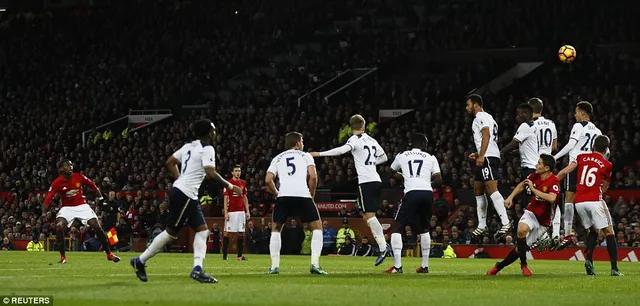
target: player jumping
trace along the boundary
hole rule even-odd
[[[534,97],[527,102],[532,106],[534,122],[538,134],[539,148],[539,154],[550,154],[557,150],[557,130],[555,124],[552,120],[543,117],[542,112],[544,104],[541,99]],[[555,240],[559,239],[561,222],[561,210],[560,205],[556,205],[556,209],[554,213],[552,224],[552,236]]]
[[[527,185],[533,194],[530,202],[518,224],[517,235],[517,245],[507,256],[504,260],[498,263],[485,274],[492,276],[496,274],[519,258],[520,259],[522,274],[530,277],[532,273],[527,264],[526,254],[532,246],[536,244],[540,238],[547,234],[547,230],[551,222],[551,214],[555,208],[557,196],[560,192],[559,180],[552,172],[556,160],[550,155],[542,154],[537,163],[535,173],[528,176],[524,181],[517,185],[510,195],[505,201],[505,205],[509,208],[512,204],[514,198],[523,191]]]
[[[247,195],[246,182],[240,178],[241,173],[241,169],[240,165],[235,165],[232,172],[232,178],[229,182],[239,187],[243,190],[242,193],[236,193],[224,187],[224,205],[225,227],[223,242],[223,260],[227,260],[229,244],[229,233],[237,233],[237,260],[242,261],[248,260],[243,255],[244,241],[244,237],[246,220],[250,218],[249,207]]]
[[[111,252],[109,243],[107,237],[99,223],[96,215],[92,208],[87,204],[84,196],[82,187],[87,186],[96,191],[96,201],[100,202],[103,198],[101,193],[95,183],[82,174],[78,173],[73,173],[73,165],[71,161],[67,159],[62,159],[57,165],[60,176],[53,181],[51,185],[48,193],[43,203],[45,207],[49,207],[55,195],[59,193],[61,200],[61,206],[56,217],[56,244],[59,250],[61,257],[59,263],[66,264],[65,245],[65,230],[73,224],[75,219],[90,226],[96,234],[99,242],[101,243],[109,261],[119,262],[120,258]]]
[[[595,271],[593,263],[593,253],[597,244],[598,233],[601,229],[606,236],[607,248],[610,258],[612,276],[622,276],[623,274],[618,270],[617,263],[618,258],[617,251],[617,245],[613,228],[611,215],[606,204],[603,199],[603,194],[608,188],[612,172],[612,164],[603,156],[608,152],[609,141],[608,137],[600,135],[595,138],[593,146],[593,153],[585,153],[578,155],[577,159],[571,163],[559,173],[558,177],[562,178],[577,169],[577,185],[575,197],[575,207],[584,227],[588,232],[586,243],[586,256],[585,267],[587,275],[595,275]],[[561,244],[560,248],[565,247]]]
[[[576,104],[575,113],[575,118],[577,122],[573,125],[571,132],[569,141],[562,150],[553,157],[558,160],[568,153],[569,155],[569,163],[576,161],[578,154],[592,152],[593,143],[596,137],[602,134],[600,130],[589,120],[593,112],[593,107],[588,101],[582,101]],[[574,238],[572,230],[574,211],[574,206],[577,178],[577,171],[575,170],[566,176],[565,181],[565,195],[564,226],[565,236],[559,244],[566,245],[573,243]]]
[[[497,145],[498,133],[498,126],[492,116],[483,110],[483,100],[481,96],[476,94],[470,94],[466,100],[466,109],[467,113],[474,117],[472,126],[473,138],[477,151],[476,153],[472,153],[468,156],[470,160],[475,160],[476,171],[474,181],[474,192],[476,197],[477,207],[478,225],[477,229],[472,232],[472,236],[479,237],[484,236],[487,232],[487,214],[488,202],[485,194],[489,195],[493,203],[494,207],[500,218],[502,226],[495,234],[494,238],[498,240],[504,237],[511,228],[512,224],[509,220],[504,204],[504,199],[498,190],[498,180],[502,179],[499,171],[500,163],[500,152]]]
[[[269,247],[272,264],[268,274],[279,274],[281,242],[281,230],[288,217],[299,217],[301,222],[308,223],[312,231],[311,246],[311,263],[310,272],[313,274],[324,275],[328,274],[319,266],[319,259],[322,251],[323,240],[322,222],[316,205],[313,199],[317,186],[317,173],[313,157],[309,153],[301,151],[304,147],[302,134],[295,132],[290,132],[285,137],[285,146],[286,150],[275,157],[268,168],[265,180],[270,192],[277,197],[274,207],[272,230]],[[277,189],[274,181],[277,176],[280,182],[280,189]]]
[[[406,225],[413,225],[421,235],[420,240],[422,259],[422,264],[415,272],[420,273],[429,273],[428,265],[431,241],[430,232],[430,222],[432,213],[433,195],[433,188],[442,185],[442,179],[438,162],[436,158],[425,151],[427,147],[427,137],[420,133],[413,135],[411,145],[412,149],[397,155],[391,166],[394,171],[400,171],[404,179],[405,194],[397,209],[394,219],[394,223],[391,229],[391,244],[394,256],[394,266],[384,272],[387,273],[403,273],[401,257],[403,245],[401,233]]]
[[[380,203],[381,179],[377,171],[376,166],[386,162],[388,158],[385,152],[376,140],[372,137],[365,133],[366,120],[359,114],[350,117],[350,124],[353,134],[343,146],[322,152],[313,152],[310,154],[314,157],[340,156],[348,152],[352,153],[359,184],[358,188],[359,196],[356,203],[363,212],[363,218],[367,223],[378,246],[380,252],[375,263],[376,266],[380,265],[384,260],[389,252],[387,243],[384,237],[384,231],[376,215]]]
[[[202,267],[206,252],[209,231],[200,207],[198,199],[198,191],[205,177],[213,179],[237,193],[242,193],[242,189],[228,182],[217,173],[215,167],[215,150],[210,144],[215,137],[215,126],[210,120],[198,120],[193,127],[197,140],[186,144],[170,156],[167,162],[168,169],[175,180],[173,186],[169,192],[169,216],[166,230],[158,235],[140,257],[132,258],[130,262],[138,278],[145,283],[148,279],[146,272],[145,263],[159,252],[170,242],[177,239],[177,235],[187,221],[195,232],[193,245],[194,259],[194,267],[190,275],[192,279],[204,283],[218,283],[216,279],[205,273]],[[182,169],[177,169],[180,164]]]

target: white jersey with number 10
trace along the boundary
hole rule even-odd
[[[557,130],[554,122],[541,116],[533,120],[538,134],[539,150],[539,154],[552,154],[552,149],[553,141],[557,139]]]
[[[300,197],[311,198],[311,196],[307,182],[308,173],[307,168],[309,166],[316,166],[313,157],[307,152],[290,149],[279,154],[273,159],[267,171],[279,178],[279,182],[278,197]]]

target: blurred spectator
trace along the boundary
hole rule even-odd
[[[33,237],[32,241],[29,242],[27,246],[27,251],[45,251],[45,248],[44,243],[39,239],[43,238],[36,235],[33,235]]]
[[[0,250],[15,250],[15,248],[12,242],[8,237],[4,237],[2,243],[1,245],[0,243]]]
[[[330,224],[326,221],[323,221],[323,248],[322,252],[324,255],[331,254],[335,254],[336,252],[336,238],[337,234],[335,230],[328,225]]]
[[[305,235],[302,227],[298,226],[296,219],[291,219],[289,226],[284,226],[282,233],[282,240],[283,244],[282,249],[282,254],[291,255],[300,255],[302,244],[305,238]]]
[[[349,227],[348,223],[348,219],[344,218],[342,222],[342,227],[338,232],[336,236],[336,245],[338,249],[342,248],[345,245],[347,236],[352,237],[356,237],[354,231],[350,228]]]
[[[303,225],[304,237],[301,248],[301,250],[300,254],[305,255],[310,255],[311,253],[311,244],[312,232],[309,230],[308,223],[304,223]]]
[[[364,236],[361,240],[361,243],[356,252],[356,256],[373,256],[373,251],[372,253],[373,248],[371,244],[369,242],[368,237]]]
[[[250,254],[259,254],[259,248],[261,241],[262,237],[262,233],[261,230],[255,227],[253,221],[249,220],[246,233],[247,247],[247,248]]]
[[[355,256],[356,250],[357,250],[355,245],[350,235],[345,236],[345,240],[344,244],[338,249],[338,255],[349,256]]]

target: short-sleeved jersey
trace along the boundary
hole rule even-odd
[[[238,180],[232,178],[228,181],[232,184],[239,187],[243,190],[242,195],[232,191],[225,187],[224,190],[224,196],[229,196],[229,205],[227,211],[230,212],[244,212],[245,206],[244,199],[247,194],[246,183],[243,179],[236,179]]]
[[[87,203],[83,194],[83,186],[87,186],[94,190],[98,189],[94,182],[89,179],[81,173],[72,173],[70,180],[60,176],[53,181],[51,185],[48,193],[44,201],[45,206],[49,206],[55,195],[55,194],[59,194],[61,199],[61,207],[70,206],[77,206]]]
[[[431,180],[433,175],[440,173],[440,169],[439,164],[436,158],[430,154],[417,149],[413,149],[397,155],[392,163],[391,168],[396,171],[400,171],[403,175],[405,188],[404,191],[405,194],[410,191],[417,190],[432,191]]]
[[[519,127],[516,133],[513,138],[520,143],[519,150],[520,153],[521,167],[531,169],[535,169],[540,156],[538,148],[539,145],[536,128],[533,122],[523,122]]]
[[[370,182],[381,182],[381,178],[377,172],[376,159],[385,154],[383,149],[375,139],[364,132],[364,134],[354,135],[349,138],[346,144],[351,147],[351,152],[353,156],[359,184]]]
[[[500,158],[500,152],[497,144],[498,134],[498,126],[493,117],[489,114],[483,111],[477,113],[473,121],[472,128],[474,144],[478,153],[481,151],[482,139],[482,131],[484,128],[488,128],[490,137],[487,149],[485,153],[485,157],[493,157]]]
[[[612,164],[605,157],[598,153],[584,153],[577,156],[577,178],[575,200],[576,205],[582,202],[587,202],[602,201],[603,196],[601,187],[604,181],[610,181],[612,172]]]
[[[570,136],[570,139],[575,139],[577,142],[576,146],[569,152],[569,162],[576,161],[576,159],[579,154],[592,152],[593,143],[596,137],[603,134],[592,122],[584,121],[582,122],[578,122],[573,125]]]
[[[177,188],[181,191],[188,197],[194,200],[198,200],[198,191],[206,175],[205,171],[205,167],[215,167],[215,152],[213,147],[209,144],[203,143],[199,139],[186,144],[172,155],[181,163],[180,175],[177,180],[173,183],[173,187]]]
[[[552,203],[546,201],[533,194],[530,202],[528,205],[527,210],[531,211],[536,217],[539,223],[543,226],[551,226],[552,215],[555,210],[556,202]],[[545,193],[550,193],[558,195],[560,194],[560,184],[558,178],[552,173],[548,178],[543,180],[538,174],[534,173],[526,177],[533,182],[535,188]]]
[[[554,122],[541,116],[533,120],[535,125],[537,133],[539,146],[539,154],[551,154],[552,150],[553,140],[557,140],[557,130]]]
[[[313,157],[307,152],[290,149],[279,154],[273,159],[267,171],[279,178],[280,186],[278,192],[278,197],[298,197],[311,198],[311,196],[307,181],[308,172],[307,170],[308,166],[316,166]]]

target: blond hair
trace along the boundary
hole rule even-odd
[[[353,115],[350,119],[350,125],[352,130],[363,130],[366,122],[362,115],[357,114],[355,115]]]

